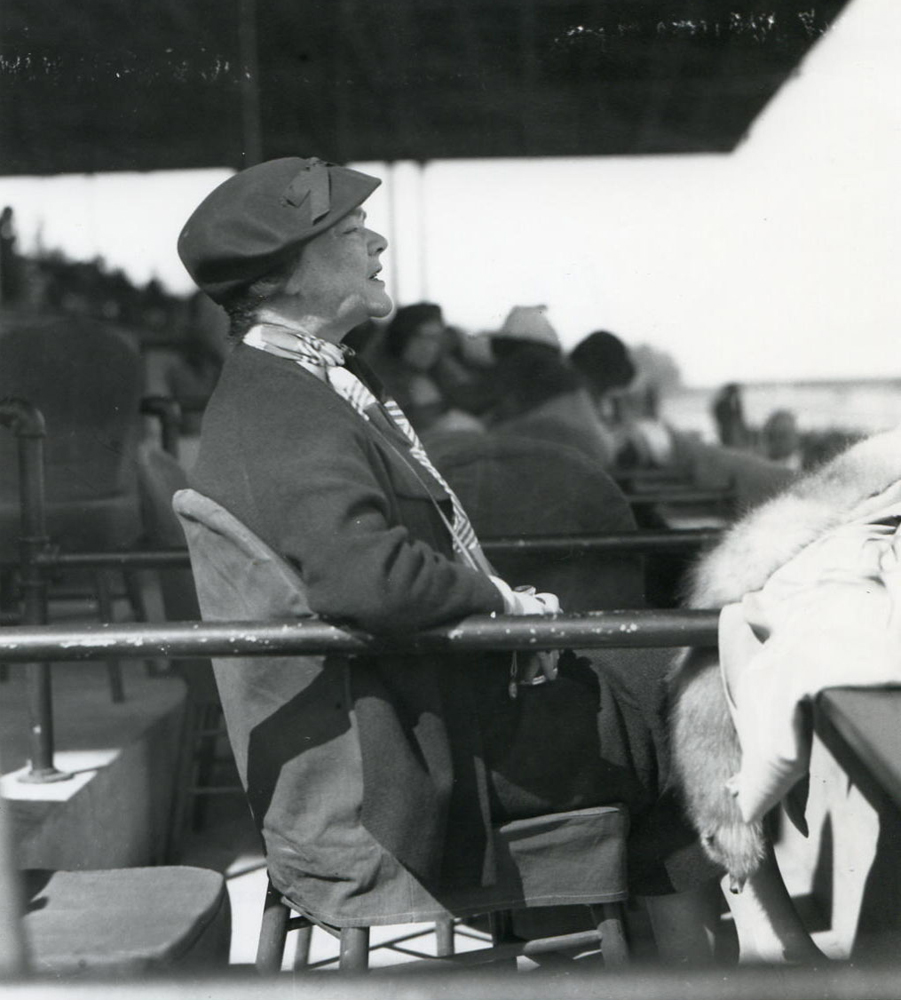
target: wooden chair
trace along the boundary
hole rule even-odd
[[[210,661],[206,658],[172,660],[172,669],[184,679],[188,694],[185,713],[166,856],[170,860],[178,860],[185,832],[203,828],[207,802],[212,796],[244,794],[235,774],[233,755],[222,746],[227,741],[221,703]],[[171,549],[186,546],[184,532],[172,508],[172,495],[187,486],[187,474],[172,455],[152,445],[142,444],[138,450],[138,478],[144,531],[143,542],[151,549]],[[200,613],[194,582],[189,568],[168,568],[157,571],[164,614],[168,621],[193,621],[199,619]]]
[[[495,829],[496,882],[480,890],[443,890],[440,902],[395,862],[361,825],[352,790],[358,787],[359,751],[356,734],[342,708],[345,662],[298,656],[213,659],[240,774],[258,826],[278,852],[286,836],[304,841],[274,863],[291,868],[298,851],[316,855],[317,863],[349,880],[348,869],[361,854],[381,872],[393,870],[394,883],[380,873],[369,900],[385,900],[384,912],[372,917],[369,923],[439,920],[446,951],[450,951],[448,919],[492,912],[496,946],[489,957],[512,959],[516,954],[602,945],[610,965],[626,960],[621,904],[626,897],[625,866],[626,813],[618,806],[604,806],[514,821]],[[221,506],[190,489],[177,492],[173,503],[185,529],[204,620],[232,621],[295,618],[309,613],[303,582],[295,570]],[[512,941],[506,914],[515,909],[578,904],[597,907],[594,931],[533,942]],[[308,928],[311,923],[302,898],[285,900],[273,888],[267,895],[257,966],[264,972],[279,968],[288,927]],[[367,965],[368,927],[349,909],[329,921],[342,943],[341,969],[362,969]],[[310,814],[283,833],[269,825],[278,823],[286,802],[297,803]],[[350,798],[336,806],[323,795],[324,784]],[[318,879],[305,864],[306,886],[318,891]],[[338,896],[330,902],[332,913],[348,906]],[[389,920],[400,908],[413,915]],[[306,829],[317,829],[316,840],[309,840]],[[289,907],[301,915],[290,923]]]
[[[173,866],[87,871],[54,871],[30,870],[23,873],[25,908],[23,922],[33,971],[46,976],[132,976],[175,969],[184,972],[227,968],[230,943],[230,906],[224,878],[220,873],[196,867]]]
[[[497,897],[506,896],[506,905],[488,911],[493,946],[454,956],[454,919],[480,915],[472,912],[450,911],[436,921],[437,958],[425,960],[430,964],[476,965],[553,953],[600,950],[607,968],[627,964],[629,953],[625,929],[624,904],[628,894],[625,875],[625,843],[629,817],[621,806],[605,806],[514,821],[495,827],[495,847],[502,862]],[[281,970],[288,931],[299,931],[293,966],[295,970],[306,967],[311,931],[316,925],[275,889],[270,881],[267,889],[256,961],[258,971],[267,975]],[[515,910],[569,905],[586,905],[589,930],[527,940],[519,939],[512,928]],[[340,940],[339,970],[360,972],[368,968],[369,926],[334,928],[319,924]]]
[[[18,869],[10,811],[0,799],[0,978],[21,976],[29,972],[55,977],[88,976],[93,978],[177,971],[210,972],[227,968],[230,947],[231,911],[225,880],[220,873],[196,867],[164,867],[66,871]]]

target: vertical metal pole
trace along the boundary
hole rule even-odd
[[[418,213],[419,231],[417,252],[420,265],[419,274],[420,300],[427,301],[429,297],[428,280],[428,251],[426,175],[427,163],[423,161],[418,161]]]
[[[243,166],[247,167],[260,162],[262,158],[262,144],[260,110],[258,44],[255,0],[239,0],[239,45],[240,59],[243,154]]]
[[[9,811],[4,800],[0,796],[0,979],[10,979],[22,976],[28,969],[27,949],[22,922],[22,915],[24,911],[19,869],[16,860]]]
[[[37,556],[50,545],[46,530],[43,449],[45,426],[42,414],[28,402],[16,399],[0,400],[0,422],[12,428],[18,440],[21,539],[20,544],[20,572],[23,595],[23,622],[28,625],[44,625],[47,620],[47,587]],[[50,663],[28,664],[31,741],[30,771],[19,780],[38,783],[62,780],[71,776],[57,770],[53,763],[54,745],[52,698]]]
[[[391,251],[391,262],[389,270],[391,297],[396,306],[399,302],[399,277],[397,235],[398,231],[397,222],[397,209],[396,172],[397,164],[393,161],[386,163],[387,169],[387,182],[386,186],[388,217],[388,233],[389,247]]]

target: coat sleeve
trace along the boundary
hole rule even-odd
[[[503,612],[503,601],[496,587],[481,573],[461,565],[413,537],[405,526],[392,522],[392,500],[376,472],[374,446],[368,441],[365,426],[337,417],[334,407],[321,412],[305,411],[295,437],[279,437],[265,453],[247,455],[254,506],[271,539],[277,538],[277,549],[297,563],[308,589],[307,598],[312,610],[323,617],[348,621],[372,632],[393,632],[415,630],[477,613]]]

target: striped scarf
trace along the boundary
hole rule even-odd
[[[434,466],[410,422],[397,403],[388,395],[380,402],[364,383],[344,366],[345,360],[356,353],[349,346],[332,343],[290,327],[269,323],[262,323],[252,328],[244,338],[246,344],[294,361],[299,364],[322,369],[329,384],[365,420],[372,422],[368,410],[378,409],[407,439],[412,457],[441,485],[451,500],[453,515],[451,533],[455,550],[468,565],[491,576],[492,570],[483,552],[471,522],[456,494]]]

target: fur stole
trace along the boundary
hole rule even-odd
[[[717,547],[700,558],[690,575],[686,605],[695,608],[720,608],[763,586],[772,574],[823,533],[851,520],[856,508],[901,479],[901,428],[872,437],[855,445],[823,467],[798,479],[780,494],[745,515],[728,530]],[[745,824],[725,782],[740,769],[740,750],[723,692],[716,649],[690,649],[680,655],[673,670],[671,733],[675,775],[706,852],[729,873],[734,884],[742,884],[757,868],[765,852],[763,824]]]

